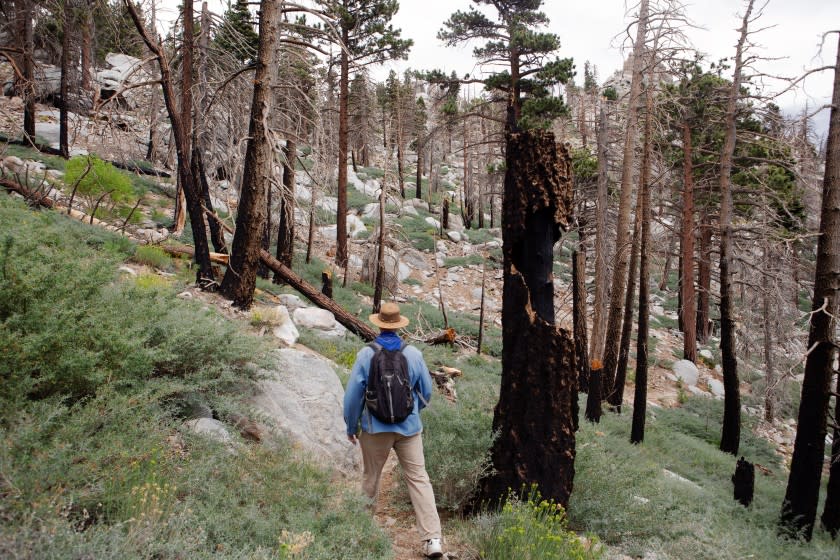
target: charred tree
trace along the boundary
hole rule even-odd
[[[16,0],[15,5],[16,31],[23,48],[21,60],[21,69],[23,77],[20,84],[20,88],[24,104],[24,120],[23,139],[33,145],[36,141],[35,130],[36,114],[35,93],[34,48],[33,14],[34,0]]]
[[[126,8],[135,26],[147,46],[157,59],[161,74],[160,81],[164,99],[171,124],[171,131],[174,141],[177,160],[178,180],[183,187],[190,218],[195,248],[195,259],[198,264],[197,281],[204,289],[216,285],[210,259],[204,209],[201,203],[201,193],[195,181],[191,166],[190,135],[191,137],[190,114],[176,108],[175,93],[167,55],[158,43],[152,39],[141,20],[134,3],[129,0],[123,0],[123,4]],[[191,5],[188,1],[185,5],[185,11],[189,6],[190,14],[189,21],[192,21]],[[186,64],[186,58],[181,64]]]
[[[725,117],[725,133],[720,162],[720,252],[719,269],[720,283],[721,351],[724,391],[724,412],[720,450],[734,455],[738,453],[740,438],[740,394],[735,347],[735,322],[732,298],[732,273],[733,229],[732,225],[733,203],[731,179],[736,139],[736,114],[737,104],[740,97],[743,65],[743,55],[746,44],[754,1],[750,0],[743,17],[734,62],[733,78],[727,101]]]
[[[639,249],[639,240],[641,228],[641,215],[637,207],[631,244],[628,277],[621,333],[618,349],[618,358],[614,380],[614,384],[610,387],[604,386],[604,381],[602,376],[602,395],[615,412],[620,413],[623,400],[624,389],[629,359],[629,351],[632,333],[636,279],[638,269]]]
[[[755,469],[755,465],[742,457],[737,461],[736,470],[732,477],[734,489],[733,493],[734,499],[747,508],[752,502],[754,497]]]
[[[608,124],[605,99],[601,103],[597,141],[598,176],[596,202],[595,255],[595,290],[594,311],[590,355],[591,360],[602,360],[607,317],[606,311],[608,296],[607,257],[607,232],[608,186],[609,181],[607,144],[608,140]]]
[[[571,164],[567,149],[555,143],[553,134],[543,131],[509,132],[506,139],[506,163],[503,232],[504,273],[502,381],[492,429],[499,434],[491,450],[493,472],[480,481],[470,509],[486,506],[497,507],[510,490],[537,484],[542,496],[566,506],[572,489],[574,472],[575,440],[572,401],[576,396],[575,344],[571,334],[555,325],[553,282],[553,248],[562,228],[567,228],[572,210]]]
[[[712,333],[712,323],[710,315],[711,283],[711,261],[712,239],[712,227],[708,211],[703,213],[699,234],[698,269],[698,291],[696,321],[696,332],[697,340],[702,343],[707,343]]]
[[[281,10],[280,3],[268,0],[262,0],[260,9],[259,46],[250,119],[249,136],[246,152],[241,190],[230,262],[221,285],[221,292],[238,307],[248,309],[252,304],[266,216],[266,191],[269,187],[270,164],[272,160],[272,148],[266,127],[271,110],[272,87],[275,83],[279,64],[276,44],[278,39]]]
[[[576,355],[577,373],[576,391],[588,392],[588,388],[590,373],[588,354],[586,298],[585,274],[586,254],[584,250],[573,252],[573,325]],[[578,408],[578,399],[575,398],[573,404],[575,419],[575,430],[577,430],[579,413]]]
[[[75,11],[75,7],[71,2],[65,1],[63,7],[63,24],[61,61],[60,74],[60,94],[61,100],[60,104],[59,127],[59,149],[61,157],[65,159],[69,159],[68,124],[68,115],[69,109],[68,104],[72,40],[71,42],[72,15]]]
[[[295,165],[297,149],[296,144],[293,140],[288,139],[283,150],[284,155],[283,164],[283,177],[282,182],[283,186],[280,204],[280,210],[276,256],[278,260],[288,267],[292,267],[294,249],[295,227],[294,211],[295,207]],[[275,274],[273,283],[280,283],[280,278]]]
[[[830,389],[836,352],[835,330],[840,286],[840,44],[839,40],[827,145],[820,225],[815,274],[814,292],[808,346],[795,441],[789,477],[780,520],[780,532],[789,536],[800,536],[810,541],[816,516],[824,459]],[[836,510],[828,510],[829,527],[837,528]],[[835,501],[830,508],[836,508],[838,490],[836,476],[831,488]],[[833,474],[837,474],[838,466],[832,465]],[[831,450],[837,452],[837,438]]]
[[[835,393],[834,424],[833,437],[826,498],[821,520],[823,528],[831,534],[835,540],[840,532],[840,395],[840,375],[838,375]]]

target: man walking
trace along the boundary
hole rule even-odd
[[[413,346],[406,346],[396,331],[408,325],[409,320],[401,315],[398,304],[388,302],[382,305],[380,312],[369,316],[369,321],[381,329],[373,344],[364,347],[358,352],[345,393],[344,404],[344,415],[349,442],[361,444],[364,468],[362,490],[374,502],[380,487],[381,473],[391,449],[395,450],[405,477],[425,555],[430,558],[439,558],[443,555],[441,541],[441,527],[432,487],[425,466],[422,439],[422,425],[419,412],[428,404],[432,393],[431,377],[420,351]]]

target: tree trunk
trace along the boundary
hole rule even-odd
[[[71,1],[65,0],[63,3],[63,29],[60,78],[60,94],[61,100],[60,107],[59,130],[59,149],[62,158],[69,159],[68,126],[68,113],[69,109],[68,104],[69,91],[70,53],[72,43],[70,30],[73,26],[72,18],[71,14],[75,13],[75,6],[71,5]]]
[[[609,182],[607,145],[608,139],[607,100],[602,100],[601,105],[597,138],[598,177],[596,201],[595,264],[595,297],[593,306],[594,312],[590,353],[590,359],[602,362],[606,327],[608,291],[607,240],[608,182]]]
[[[397,149],[397,172],[399,189],[400,195],[403,200],[405,199],[405,190],[403,172],[403,153],[401,144],[401,140],[402,139],[398,138]],[[397,130],[401,135],[401,131]]]
[[[711,259],[712,227],[708,210],[703,212],[703,218],[699,233],[700,241],[698,265],[698,285],[699,293],[696,318],[697,323],[696,330],[697,340],[702,343],[707,343],[711,334],[710,302],[711,298]]]
[[[564,146],[556,144],[553,134],[540,131],[507,134],[503,236],[504,242],[503,349],[500,397],[494,413],[493,431],[499,434],[491,450],[493,473],[481,479],[470,510],[485,505],[498,506],[510,490],[537,484],[543,497],[565,506],[571,493],[574,473],[575,441],[572,401],[577,398],[574,340],[566,330],[556,327],[553,298],[552,251],[561,227],[568,227],[572,210],[571,161]]]
[[[840,376],[837,376],[837,382],[835,391],[834,428],[829,472],[829,476],[823,513],[821,517],[822,526],[829,532],[834,540],[840,533],[840,396]]]
[[[670,235],[667,248],[665,252],[665,256],[662,275],[657,288],[661,291],[666,291],[671,270],[673,257],[675,249],[676,239],[677,239],[675,235]]]
[[[287,139],[284,149],[283,176],[283,188],[281,200],[276,256],[278,260],[288,267],[292,267],[294,250],[295,228],[295,168],[297,148],[293,140]],[[279,284],[280,278],[275,274],[273,282]]]
[[[625,295],[624,310],[620,337],[618,358],[613,387],[606,387],[602,377],[602,396],[613,408],[619,414],[623,403],[623,396],[629,359],[629,352],[632,334],[635,292],[639,254],[639,241],[641,233],[641,213],[637,203],[636,214],[634,222],[634,227],[631,244],[627,286]]]
[[[828,134],[819,237],[816,264],[813,301],[806,363],[791,468],[781,514],[780,531],[787,535],[802,536],[810,540],[816,515],[823,464],[829,402],[830,383],[832,379],[836,349],[835,333],[840,285],[840,39],[834,77],[833,95]],[[836,463],[831,466],[830,480],[833,503],[829,503],[824,515],[828,517],[827,527],[836,533],[838,520],[838,467]],[[838,449],[836,428],[832,456]]]
[[[190,160],[189,140],[191,129],[184,124],[190,122],[189,116],[178,110],[175,105],[175,95],[168,60],[164,51],[149,35],[144,27],[132,0],[123,0],[123,4],[127,9],[134,24],[147,46],[158,59],[161,75],[161,85],[165,102],[171,123],[171,130],[177,157],[178,179],[183,188],[190,217],[195,249],[195,258],[198,264],[197,281],[204,289],[214,285],[215,281],[209,255],[209,249],[203,208],[201,202],[201,194],[194,180]],[[189,2],[185,6],[185,11],[189,5],[191,13],[191,6]],[[189,21],[193,21],[190,13]]]
[[[720,262],[719,266],[720,282],[721,347],[724,390],[724,414],[720,450],[734,455],[738,453],[740,437],[740,399],[735,346],[735,322],[732,298],[732,274],[730,270],[732,262],[732,224],[733,204],[731,188],[731,175],[736,138],[736,114],[737,102],[740,97],[741,77],[743,62],[743,52],[748,34],[748,28],[754,0],[750,0],[743,18],[739,40],[736,47],[732,85],[730,89],[725,118],[725,134],[720,163]]]
[[[423,164],[422,149],[418,143],[417,154],[416,184],[415,193],[415,199],[422,199],[422,176]]]
[[[23,76],[22,93],[24,104],[24,139],[31,144],[36,143],[35,128],[36,116],[34,62],[33,9],[34,0],[17,0],[16,5],[16,15],[18,32],[23,41],[22,72]]]
[[[630,442],[636,444],[641,443],[644,439],[647,397],[648,371],[649,300],[650,271],[649,260],[651,217],[650,168],[651,164],[652,94],[649,88],[646,93],[646,104],[643,161],[640,181],[639,204],[639,213],[641,217],[641,228],[639,274],[639,316],[637,332],[637,348],[635,386],[632,424]]]
[[[92,26],[93,22],[92,15],[90,10],[83,10],[81,25],[81,72],[80,87],[82,91],[91,92],[92,43]],[[153,6],[152,14],[154,14],[154,1],[151,6]],[[153,15],[152,22],[155,19]]]
[[[602,386],[608,388],[613,387],[617,363],[619,336],[622,312],[622,297],[625,291],[628,261],[628,242],[636,142],[639,98],[642,85],[643,56],[648,17],[648,0],[641,0],[639,20],[637,24],[637,32],[633,50],[634,62],[629,96],[623,157],[621,186],[615,248],[616,253],[611,286],[610,307],[605,338],[604,367]]]
[[[203,157],[199,148],[194,143],[193,152],[191,160],[193,176],[200,186],[204,207],[210,212],[214,212],[210,189],[205,167],[203,163]],[[212,244],[216,252],[224,253],[228,252],[224,235],[219,223],[212,219],[208,223],[210,231]]]
[[[593,367],[590,371],[590,375],[585,415],[585,417],[588,421],[599,424],[602,413],[601,402],[602,402],[601,393],[601,377],[602,369],[599,367]]]
[[[238,307],[246,309],[252,305],[257,269],[261,253],[268,253],[260,248],[266,217],[266,191],[269,186],[270,165],[272,160],[272,145],[268,137],[266,126],[268,118],[271,113],[272,88],[275,84],[279,63],[276,45],[279,35],[281,3],[268,0],[262,0],[260,7],[259,48],[250,119],[249,136],[246,152],[240,197],[230,263],[221,285],[221,292]]]
[[[680,287],[681,311],[683,334],[683,353],[685,359],[696,362],[697,352],[696,314],[694,280],[694,199],[691,131],[688,121],[683,121],[682,126],[683,148],[684,155],[683,162],[683,192],[681,242],[681,275]]]
[[[387,186],[384,177],[380,189],[379,212],[379,232],[377,250],[376,268],[374,285],[373,306],[372,312],[377,313],[380,311],[385,272],[385,267],[384,263],[385,255],[385,207]]]
[[[585,273],[586,254],[584,250],[573,252],[573,325],[575,344],[577,368],[577,387],[578,391],[588,392],[590,376],[590,367],[588,355],[587,325]]]
[[[340,58],[339,107],[338,148],[337,213],[336,227],[337,239],[335,262],[340,269],[344,269],[348,263],[347,242],[347,169],[348,129],[349,66],[348,55],[346,50],[342,48]],[[342,40],[344,45],[348,44],[349,38],[349,31],[346,25],[342,25]]]
[[[752,503],[754,495],[755,471],[755,465],[742,457],[737,461],[735,473],[732,478],[734,489],[733,495],[735,500],[747,507]]]
[[[765,403],[764,420],[772,424],[775,416],[775,387],[776,380],[772,350],[773,346],[773,326],[776,322],[771,305],[769,276],[774,269],[769,242],[765,248],[765,255],[766,268],[762,276],[763,324],[763,341],[765,372]]]
[[[192,94],[193,78],[194,28],[193,4],[191,1],[183,3],[183,34],[181,76],[181,110],[184,133],[184,154],[192,154],[191,144],[194,130],[193,124],[193,98]],[[178,196],[176,196],[175,224],[174,228],[176,233],[180,233],[185,228],[186,206],[186,189],[192,187],[185,182],[178,182]]]

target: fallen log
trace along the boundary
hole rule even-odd
[[[160,245],[160,248],[166,253],[176,257],[187,257],[194,258],[194,250],[192,247],[185,245]],[[212,263],[227,265],[229,262],[229,254],[210,252],[210,259]]]
[[[261,261],[285,282],[305,296],[317,306],[332,312],[335,316],[337,321],[358,336],[366,341],[371,341],[377,336],[372,328],[362,321],[349,313],[334,301],[323,294],[316,288],[307,282],[263,249],[260,253]]]
[[[440,335],[426,339],[424,342],[431,345],[447,344],[451,346],[455,343],[457,336],[455,329],[450,327],[443,330],[443,331]]]

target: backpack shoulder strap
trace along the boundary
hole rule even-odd
[[[408,345],[408,344],[405,340],[401,340],[401,342],[399,350],[401,353]]]
[[[380,344],[374,341],[372,341],[366,345],[375,351],[373,352],[376,353],[382,350],[383,348]]]

